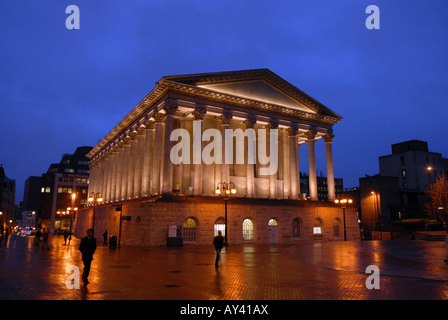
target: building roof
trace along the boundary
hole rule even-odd
[[[164,76],[156,83],[156,87],[111,130],[86,156],[91,159],[101,150],[131,126],[135,124],[151,110],[163,112],[160,102],[169,94],[185,103],[199,101],[209,101],[211,105],[219,105],[221,109],[229,105],[242,112],[256,114],[265,113],[300,121],[319,123],[328,127],[340,121],[342,117],[274,73],[268,69],[247,70],[205,73],[184,75]]]

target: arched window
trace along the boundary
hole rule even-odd
[[[269,226],[277,226],[278,224],[276,220],[274,219],[270,219],[268,223]]]
[[[190,218],[188,218],[185,222],[183,226],[183,240],[186,242],[192,242],[196,241],[196,227],[197,225],[194,219]]]
[[[292,237],[295,238],[300,238],[301,236],[301,224],[299,218],[297,218],[293,220],[292,225]]]
[[[218,235],[218,231],[221,231],[223,236],[224,234],[225,236],[225,219],[223,217],[219,217],[215,222],[214,227],[214,236],[216,236]]]
[[[334,237],[340,237],[340,223],[339,219],[334,219],[333,227],[334,229]]]
[[[321,235],[322,233],[322,224],[320,219],[315,219],[313,225],[313,234],[317,235]]]
[[[249,219],[245,219],[243,222],[243,240],[253,240],[254,236],[253,229],[253,222]]]

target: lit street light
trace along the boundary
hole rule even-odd
[[[215,191],[216,194],[222,196],[225,202],[225,230],[224,245],[228,247],[227,234],[228,227],[227,224],[227,201],[229,200],[230,196],[236,194],[237,191],[233,182],[225,183],[227,182],[219,182]]]
[[[354,200],[346,198],[341,198],[343,199],[335,199],[335,203],[338,204],[340,204],[343,210],[343,216],[344,234],[344,241],[347,241],[346,232],[346,224],[345,211],[347,204],[352,204]]]

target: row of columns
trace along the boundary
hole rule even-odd
[[[103,156],[91,164],[91,174],[89,192],[101,192],[106,202],[126,200],[164,193],[173,193],[173,174],[179,175],[174,169],[170,157],[170,151],[174,143],[170,139],[171,133],[174,129],[174,115],[177,110],[177,104],[167,104],[164,108],[165,113],[158,113],[153,116],[154,120],[148,120],[106,151]],[[300,192],[300,177],[298,132],[297,128],[291,127],[287,131],[289,143],[284,144],[283,165],[288,166],[289,175],[284,174],[284,188],[288,190],[289,199],[297,199]],[[317,200],[317,181],[315,152],[316,132],[308,131],[305,135],[308,148],[309,176],[309,193],[311,200]],[[328,198],[331,201],[335,199],[335,191],[332,148],[333,135],[325,135],[327,172]],[[192,165],[191,185],[194,196],[203,194],[203,164],[202,163]],[[255,197],[254,165],[246,161],[246,197]],[[214,181],[230,181],[230,166],[223,161],[223,164],[215,164]],[[192,113],[194,120],[199,122],[200,131],[193,132],[201,142],[203,127],[203,121],[206,111],[204,107],[197,107]],[[231,113],[224,113],[218,118],[221,128],[222,138],[229,127],[232,117]],[[278,177],[274,174],[269,176],[269,198],[277,198],[276,181]],[[254,128],[256,122],[255,118],[248,117],[243,123],[247,129]],[[202,156],[202,148],[196,148],[194,144],[193,149],[193,158]],[[277,128],[276,123],[269,123],[265,129]],[[223,139],[221,155],[225,156],[225,139]]]

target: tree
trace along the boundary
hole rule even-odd
[[[438,218],[440,220],[446,225],[448,221],[448,179],[443,175],[437,177],[435,182],[429,185],[426,191],[426,195],[428,200],[425,207],[427,212],[431,213],[434,218]]]

